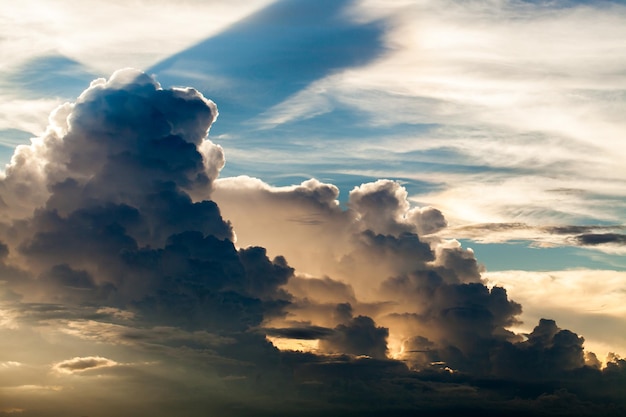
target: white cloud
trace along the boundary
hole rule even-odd
[[[110,359],[98,356],[90,356],[86,357],[76,357],[56,363],[52,367],[56,372],[69,374],[80,373],[92,370],[117,366],[118,363]]]
[[[0,363],[0,368],[6,369],[11,368],[18,367],[22,365],[20,362],[14,361],[3,361],[1,362]]]
[[[107,74],[121,67],[130,66],[144,68],[190,45],[216,33],[265,5],[270,4],[271,0],[235,1],[197,1],[173,2],[164,0],[152,1],[88,1],[64,0],[52,2],[41,0],[26,0],[18,3],[4,2],[0,6],[0,60],[6,68],[17,65],[31,58],[51,53],[57,53],[76,60],[101,73]]]
[[[150,1],[96,0],[92,1],[60,0],[52,2],[44,0],[26,0],[18,2],[0,2],[0,106],[0,129],[16,129],[29,132],[34,136],[40,135],[45,128],[46,115],[62,102],[55,97],[27,97],[20,91],[24,86],[11,80],[10,76],[21,73],[30,62],[38,58],[60,56],[73,60],[84,66],[85,71],[100,75],[107,75],[120,68],[127,67],[146,68],[169,56],[217,33],[271,2],[272,0],[192,1],[174,2],[164,0]],[[10,146],[24,143],[23,138],[5,137],[0,138],[0,144]]]
[[[16,96],[15,94],[6,94],[0,93],[0,130],[7,129],[16,129],[32,133],[34,138],[35,135],[42,134],[46,127],[48,116],[52,110],[62,103],[60,100],[55,98],[50,98],[30,99]],[[25,142],[20,138],[11,138],[1,137],[0,144],[8,146],[16,146]]]

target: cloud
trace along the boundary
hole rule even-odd
[[[290,296],[280,288],[294,272],[282,256],[269,260],[263,248],[235,249],[232,226],[221,218],[219,207],[211,200],[193,201],[192,196],[199,190],[207,194],[224,163],[222,149],[205,138],[217,114],[216,105],[191,88],[162,89],[153,78],[134,70],[120,70],[107,79],[96,79],[76,102],[63,105],[53,113],[47,132],[30,146],[19,147],[2,183],[1,198],[10,209],[3,213],[7,240],[4,256],[26,279],[8,278],[9,289],[19,293],[24,301],[35,301],[40,304],[21,304],[17,307],[45,320],[89,318],[107,319],[106,311],[129,311],[124,317],[137,327],[172,326],[190,331],[209,329],[218,335],[233,333],[236,339],[254,346],[249,353],[241,349],[222,350],[224,355],[255,355],[255,349],[271,351],[263,337],[244,331],[261,324],[265,316],[279,315]],[[77,307],[85,305],[97,306],[95,313]],[[124,320],[112,314],[107,320]]]
[[[99,1],[88,7],[74,0],[63,0],[51,8],[37,0],[28,0],[28,7],[38,11],[26,16],[22,15],[19,8],[12,5],[2,5],[2,15],[9,17],[2,29],[2,57],[5,62],[22,63],[30,58],[56,51],[74,60],[87,63],[101,72],[109,73],[124,65],[131,65],[144,68],[183,47],[217,32],[267,4],[267,1],[239,2],[230,3],[193,1],[174,7],[166,2],[140,2],[131,6],[121,1],[103,2]],[[164,37],[158,29],[166,25],[171,29],[168,37]],[[98,18],[93,14],[91,6],[99,10]],[[105,19],[109,24],[105,28],[98,24]],[[95,53],[92,48],[98,49],[101,53]]]
[[[381,327],[377,327],[372,319],[366,316],[357,316],[349,321],[345,324],[339,324],[332,334],[322,339],[320,346],[320,350],[331,353],[344,353],[356,355],[363,355],[378,359],[385,359],[387,356],[387,346],[386,339],[388,336],[388,329]]]
[[[483,269],[472,252],[453,240],[446,240],[431,234],[422,237],[416,231],[433,230],[442,234],[449,233],[444,216],[435,209],[409,207],[406,191],[395,182],[380,181],[355,188],[350,194],[346,210],[325,201],[321,206],[318,196],[311,194],[304,201],[298,187],[270,187],[248,177],[217,180],[214,196],[238,232],[239,244],[245,245],[249,239],[267,245],[269,253],[284,253],[298,271],[311,272],[320,267],[334,278],[317,278],[306,276],[291,279],[286,287],[294,297],[286,308],[288,321],[277,320],[270,323],[286,326],[272,330],[272,337],[287,338],[293,328],[293,338],[319,339],[318,352],[340,352],[385,357],[380,353],[389,348],[389,354],[418,369],[446,366],[458,371],[516,379],[523,376],[514,369],[505,370],[500,362],[505,354],[513,355],[517,364],[552,356],[556,364],[545,371],[555,378],[563,372],[586,366],[580,337],[567,330],[556,338],[557,348],[524,341],[526,336],[507,330],[520,325],[521,305],[509,299],[506,289],[497,286],[488,288],[482,278]],[[244,190],[255,206],[256,221],[250,222],[243,209]],[[516,229],[528,227],[522,224],[495,225],[491,229]],[[316,254],[314,264],[297,255],[311,252]],[[293,218],[315,218],[315,222],[292,222]],[[557,233],[580,233],[578,229],[558,229]],[[339,306],[348,305],[347,315],[338,314]],[[537,317],[538,331],[543,330],[546,324]],[[352,321],[353,313],[362,317],[358,323]],[[333,248],[328,253],[318,252],[320,244],[324,249]],[[350,344],[352,340],[359,340],[360,349]],[[414,214],[428,213],[433,215],[420,217]],[[315,239],[306,238],[314,233]]]
[[[620,232],[624,229],[624,225],[605,225],[601,224],[591,225],[562,224],[558,225],[541,225],[518,222],[501,222],[496,223],[475,223],[450,227],[440,230],[439,237],[455,237],[461,239],[470,239],[481,244],[498,243],[524,243],[531,247],[581,247],[610,254],[618,254],[623,251],[621,245],[624,236]]]
[[[77,357],[57,363],[53,366],[53,369],[61,373],[81,373],[90,370],[113,367],[119,365],[117,362],[100,356],[91,356],[87,357]]]
[[[575,238],[582,244],[595,246],[593,245],[611,244],[622,245],[626,244],[626,235],[622,234],[612,233],[589,233],[579,235]]]
[[[543,317],[551,317],[566,328],[576,328],[586,339],[585,346],[603,360],[609,352],[621,351],[625,341],[621,333],[612,331],[611,328],[622,328],[624,313],[624,293],[622,289],[626,278],[624,273],[620,271],[581,269],[577,270],[553,271],[510,271],[488,272],[483,275],[489,286],[496,285],[505,287],[510,295],[524,306],[524,311],[520,318],[524,323],[516,326],[517,331],[528,333],[533,329],[529,327]]]
[[[1,353],[10,361],[27,364],[10,370],[21,375],[19,385],[48,386],[62,384],[58,402],[42,397],[12,396],[10,407],[78,414],[99,405],[104,391],[117,416],[136,414],[138,409],[153,415],[172,415],[174,410],[193,416],[220,409],[232,415],[268,414],[291,415],[305,405],[312,415],[360,412],[371,406],[376,412],[393,411],[476,409],[475,401],[492,398],[498,411],[506,409],[516,400],[504,389],[490,387],[492,396],[477,394],[489,378],[534,387],[553,380],[575,390],[573,375],[584,375],[576,399],[596,401],[600,394],[589,389],[588,381],[623,377],[622,361],[613,356],[607,371],[600,371],[590,355],[585,356],[582,337],[545,319],[528,334],[514,333],[522,307],[500,286],[488,286],[474,252],[438,235],[449,227],[442,212],[432,207],[412,207],[406,189],[396,181],[380,180],[353,188],[343,206],[336,186],[312,179],[292,187],[272,187],[250,176],[217,180],[224,163],[223,151],[206,136],[217,116],[217,105],[192,88],[163,89],[154,78],[129,68],[92,82],[74,103],[63,104],[51,115],[48,130],[28,146],[19,147],[0,184],[0,196],[4,204],[0,250],[3,318]],[[310,351],[282,351],[270,342],[274,338],[314,344]],[[85,375],[107,369],[107,378],[85,378],[80,386],[56,379],[60,373]],[[521,400],[523,410],[545,409],[533,402],[547,391],[534,392]],[[619,408],[624,401],[618,395],[606,401]],[[57,376],[38,372],[52,364]],[[141,404],[146,397],[156,399],[149,404]],[[2,394],[18,388],[2,387]]]
[[[324,327],[316,326],[307,326],[303,327],[292,327],[280,329],[269,328],[263,329],[268,336],[292,339],[315,340],[323,339],[333,334],[332,330]]]

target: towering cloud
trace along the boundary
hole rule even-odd
[[[394,181],[382,180],[353,189],[345,207],[338,202],[338,187],[311,179],[297,186],[276,188],[250,177],[216,179],[225,162],[222,149],[206,138],[217,115],[216,105],[191,88],[164,89],[151,77],[135,70],[120,70],[108,80],[98,79],[73,103],[63,105],[51,115],[48,131],[29,146],[19,147],[0,184],[0,197],[4,208],[0,231],[1,353],[12,363],[26,363],[33,372],[10,370],[15,381],[0,383],[0,395],[17,392],[4,410],[29,410],[30,415],[49,415],[41,410],[99,415],[96,375],[106,382],[117,415],[137,415],[137,408],[152,415],[205,415],[208,411],[225,415],[292,415],[305,406],[310,415],[332,411],[334,415],[371,412],[424,413],[466,409],[477,411],[521,409],[526,415],[551,413],[543,395],[563,398],[565,386],[582,399],[606,398],[597,407],[582,409],[574,400],[563,411],[573,415],[623,409],[623,400],[588,389],[587,382],[624,384],[624,361],[614,356],[603,374],[596,359],[584,350],[582,337],[545,319],[527,336],[510,331],[522,309],[500,287],[487,288],[481,277],[482,268],[470,250],[433,234],[447,227],[444,215],[436,209],[410,207],[405,189]],[[57,392],[58,401],[24,394],[24,386]],[[137,391],[155,398],[155,404],[146,405],[124,393]],[[70,392],[80,392],[82,399],[70,406]]]
[[[22,275],[5,275],[8,288],[26,302],[57,303],[74,307],[89,305],[133,312],[138,326],[173,326],[190,331],[200,330],[240,337],[265,349],[270,345],[261,337],[241,333],[261,323],[265,315],[278,314],[290,296],[280,288],[294,272],[282,257],[269,261],[263,248],[235,249],[233,229],[222,217],[216,204],[209,200],[193,201],[192,196],[197,190],[208,191],[224,163],[222,149],[205,139],[211,124],[217,116],[216,105],[193,89],[163,89],[151,77],[133,70],[120,70],[108,80],[95,80],[75,103],[62,106],[51,116],[51,124],[45,136],[34,140],[32,145],[19,147],[2,183],[2,199],[7,206],[3,236],[5,257]]]

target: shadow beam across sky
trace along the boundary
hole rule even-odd
[[[353,0],[324,0],[313,2],[305,0],[281,0],[235,24],[222,33],[207,39],[149,68],[147,72],[155,74],[163,85],[193,85],[217,103],[221,113],[218,129],[225,132],[237,129],[241,122],[251,119],[317,80],[342,69],[363,65],[373,60],[386,50],[382,40],[383,26],[381,22],[362,24],[351,21],[345,12]]]

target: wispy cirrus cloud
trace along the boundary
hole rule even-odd
[[[301,123],[314,116],[322,120],[337,111],[351,111],[361,116],[353,119],[377,133],[369,134],[359,130],[352,143],[351,160],[347,161],[343,173],[393,176],[411,181],[425,181],[437,186],[412,196],[417,203],[439,206],[452,224],[487,222],[546,224],[623,223],[624,207],[624,125],[620,115],[626,107],[624,70],[626,61],[617,51],[624,49],[626,10],[620,2],[532,2],[510,1],[430,2],[378,2],[373,0],[357,2],[351,10],[352,16],[363,21],[382,19],[387,23],[385,37],[387,52],[371,64],[342,71],[314,83],[268,111],[261,124],[266,128]],[[338,157],[349,146],[340,141],[337,147],[323,150],[327,158]],[[379,170],[359,166],[358,161],[377,159]],[[574,190],[578,192],[558,192],[554,190]]]

